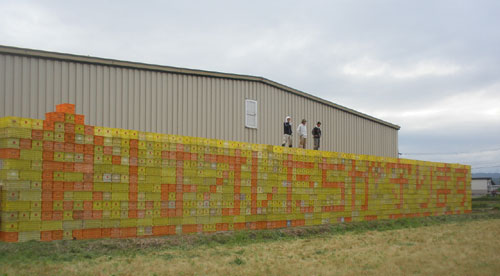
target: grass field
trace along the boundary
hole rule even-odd
[[[475,212],[480,212],[492,210],[500,210],[500,196],[495,196],[497,197],[485,197],[473,198],[472,201],[472,207]]]
[[[473,214],[463,215],[355,223],[337,225],[251,232],[247,231],[206,235],[195,235],[140,239],[64,241],[46,243],[32,242],[13,244],[0,243],[0,275],[351,275],[368,274],[399,275],[408,274],[431,275],[497,275],[500,269],[500,211],[496,208],[500,200],[474,200],[472,204],[479,206]]]

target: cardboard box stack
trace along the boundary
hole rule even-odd
[[[0,174],[1,202],[0,241],[19,242],[31,240],[49,241],[53,240],[138,237],[250,229],[263,229],[381,219],[466,213],[471,211],[470,166],[288,148],[274,146],[145,132],[84,125],[84,116],[75,114],[75,105],[63,104],[56,107],[56,112],[47,113],[45,120],[9,117],[0,119]]]

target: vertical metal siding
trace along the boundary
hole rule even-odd
[[[282,123],[287,115],[292,117],[294,134],[301,120],[306,117],[309,136],[307,147],[312,148],[313,142],[310,134],[317,121],[322,121],[323,136],[321,149],[335,151],[398,157],[398,131],[392,128],[262,83],[251,81],[214,78],[81,63],[70,61],[58,61],[34,57],[23,57],[0,53],[0,116],[17,116],[43,119],[46,112],[53,111],[56,104],[69,102],[77,104],[77,112],[86,115],[86,123],[100,126],[124,128],[147,131],[279,145],[282,141]],[[245,98],[258,101],[258,129],[244,128]],[[294,135],[293,145],[298,146],[298,135]]]

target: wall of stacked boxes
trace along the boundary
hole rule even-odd
[[[11,117],[0,118],[0,173],[1,203],[0,240],[7,242],[21,242],[31,240],[51,241],[51,240],[140,237],[249,229],[265,229],[383,219],[467,213],[471,211],[470,166],[310,150],[136,131],[84,125],[84,116],[75,114],[75,105],[63,104],[56,107],[56,112],[47,113],[45,120]]]

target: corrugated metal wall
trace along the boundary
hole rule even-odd
[[[260,82],[178,74],[172,73],[47,59],[36,57],[17,56],[8,54],[0,54],[0,116],[17,116],[43,119],[46,112],[54,111],[56,103],[76,103],[77,113],[86,115],[86,122],[91,125],[133,129],[137,130],[278,145],[282,142],[282,126],[285,116],[290,115],[293,119],[294,131],[302,118],[307,118],[309,134],[315,122],[321,121],[323,134],[321,149],[325,150],[394,157],[398,156],[398,130],[352,114]],[[244,128],[245,116],[244,103],[245,99],[258,100],[258,129]],[[312,148],[312,139],[308,140],[307,148]],[[294,134],[294,143],[298,146],[298,137]]]

